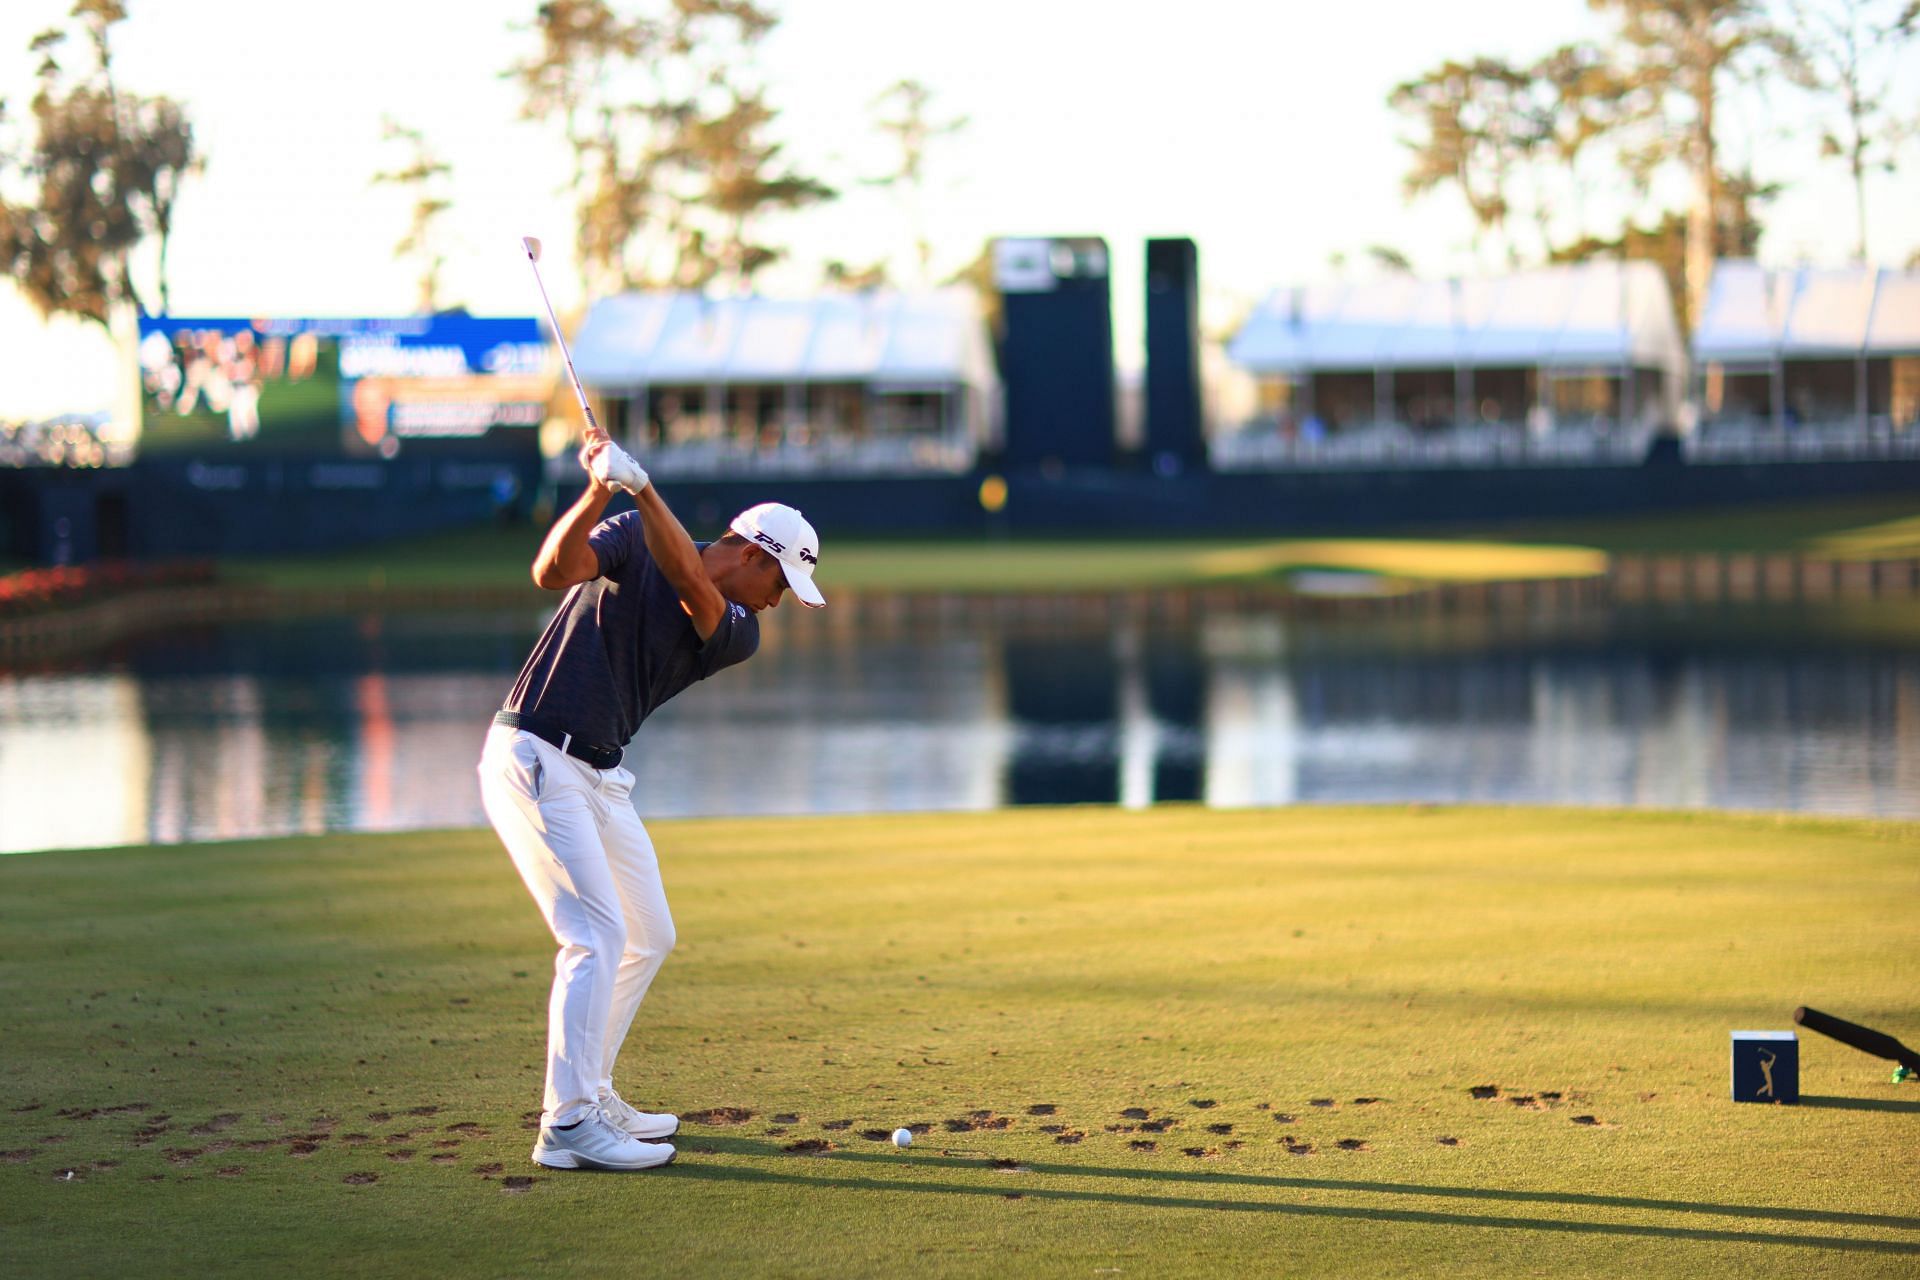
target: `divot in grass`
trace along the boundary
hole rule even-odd
[[[757,1113],[749,1108],[727,1106],[723,1106],[682,1114],[682,1122],[712,1126],[725,1126],[741,1124],[753,1118]]]
[[[827,1139],[811,1138],[800,1140],[783,1145],[781,1150],[788,1153],[809,1155],[824,1154],[836,1149],[836,1145]]]

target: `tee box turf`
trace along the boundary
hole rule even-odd
[[[1735,1030],[1731,1034],[1732,1099],[1737,1102],[1797,1103],[1799,1098],[1797,1034],[1790,1031]]]

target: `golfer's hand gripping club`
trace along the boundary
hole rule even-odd
[[[623,489],[636,497],[651,483],[648,474],[632,456],[613,441],[595,424],[586,431],[586,442],[580,454],[582,465],[600,484],[608,488]]]

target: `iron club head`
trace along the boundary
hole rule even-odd
[[[538,262],[541,252],[541,243],[538,238],[530,236],[524,236],[521,241],[531,261]]]

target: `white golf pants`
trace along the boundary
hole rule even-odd
[[[478,768],[483,807],[559,945],[550,1000],[544,1121],[560,1126],[581,1119],[612,1084],[614,1062],[647,990],[676,940],[653,845],[630,800],[633,776],[627,769],[597,770],[524,731],[495,724],[489,731]]]

